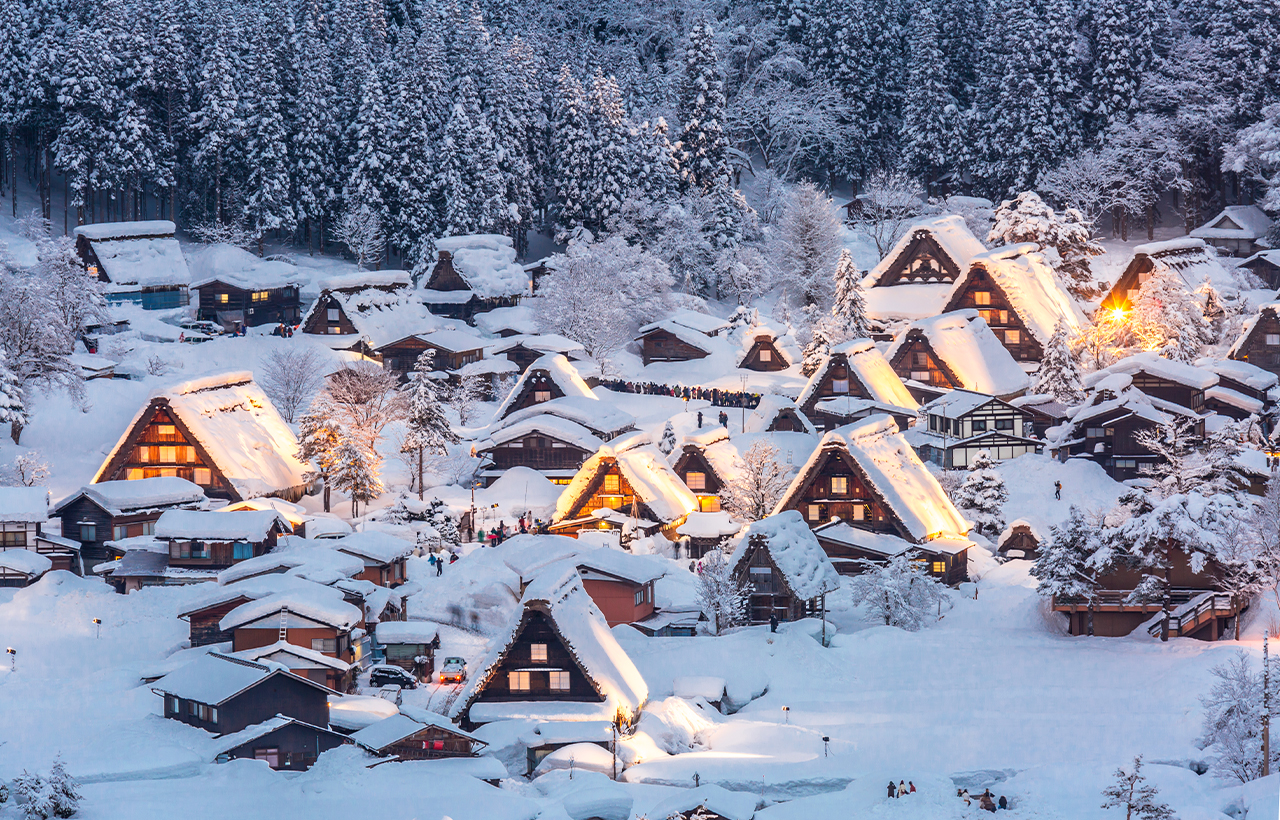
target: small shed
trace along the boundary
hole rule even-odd
[[[187,305],[191,274],[175,235],[175,224],[170,221],[150,221],[118,222],[82,225],[72,229],[77,251],[89,274],[106,283],[108,303],[135,303],[148,310],[181,308]]]
[[[1000,555],[1006,559],[1020,558],[1033,559],[1038,557],[1040,546],[1046,542],[1041,529],[1027,519],[1021,518],[1009,523],[999,537],[997,543],[997,548]]]
[[[305,771],[315,764],[319,754],[352,742],[349,738],[332,730],[281,715],[277,715],[262,722],[218,739],[214,749],[218,752],[214,762],[222,763],[237,759],[251,759],[265,762],[272,770]]]
[[[745,422],[744,432],[750,434],[772,432],[800,432],[812,434],[816,433],[814,425],[801,411],[794,401],[786,397],[774,394],[765,394]]]
[[[1269,216],[1256,205],[1232,205],[1226,207],[1203,225],[1190,231],[1190,237],[1201,239],[1228,255],[1240,258],[1244,258],[1271,247],[1266,238],[1273,224]]]
[[[444,716],[421,709],[414,709],[411,716],[404,714],[393,715],[359,730],[350,736],[351,740],[375,754],[400,760],[430,760],[454,757],[472,757],[487,744],[474,735],[461,729]]]

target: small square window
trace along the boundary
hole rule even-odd
[[[212,484],[211,470],[208,468],[195,468],[193,471],[193,483],[203,486],[208,486]]]
[[[570,676],[568,671],[564,670],[554,670],[549,673],[549,688],[554,691],[568,691],[570,688]]]
[[[1007,330],[1004,335],[1006,344],[1020,344],[1021,335],[1019,330]]]
[[[604,477],[603,488],[604,492],[609,493],[615,493],[619,491],[619,476],[616,474],[608,474]]]
[[[80,536],[79,540],[83,542],[91,542],[96,541],[96,524],[82,524],[79,526]]]
[[[831,477],[831,495],[845,495],[848,491],[848,481],[847,477],[841,476]]]
[[[941,561],[936,561],[932,563],[932,572],[935,574],[941,574],[945,573],[945,563]]]
[[[702,472],[691,471],[686,473],[685,480],[687,487],[691,490],[704,490],[706,487],[706,475]]]
[[[1271,346],[1276,346],[1280,345],[1280,334],[1266,334],[1266,345]]]
[[[995,419],[995,429],[998,430],[1012,431],[1014,428],[1014,422],[1012,418]]]
[[[229,294],[225,293],[221,293],[216,295],[217,302],[224,305],[229,303]]]
[[[832,384],[832,391],[836,394],[845,394],[849,393],[849,382],[848,378],[843,378],[841,379],[833,379]]]
[[[772,362],[772,351],[766,348],[759,351],[759,360],[762,362]]]
[[[551,392],[548,390],[538,390],[534,392],[534,401],[537,403],[547,402],[551,400]]]
[[[971,424],[973,432],[985,432],[987,429],[987,424],[985,420],[973,420]]]
[[[332,322],[336,322],[340,321],[340,308],[327,308],[327,321]]]
[[[854,521],[861,521],[865,520],[866,506],[861,504],[857,505],[854,505],[852,512]]]
[[[974,301],[976,305],[985,306],[990,305],[990,292],[982,291],[974,291]]]
[[[807,512],[807,517],[809,521],[821,521],[821,505],[809,504]]]
[[[530,673],[527,671],[513,671],[508,673],[509,684],[510,691],[525,692],[530,690]]]
[[[171,437],[176,435],[176,426],[171,424],[161,424],[157,426],[157,432],[160,437]]]
[[[531,662],[538,663],[547,663],[547,644],[543,643],[534,643],[530,645],[530,656]]]

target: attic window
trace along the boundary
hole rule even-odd
[[[973,295],[976,306],[977,305],[983,306],[990,305],[990,292],[984,291],[975,291]]]
[[[508,673],[509,682],[508,680],[509,690],[524,692],[530,690],[530,673],[527,671],[513,671]]]
[[[849,382],[847,378],[835,379],[832,382],[832,392],[838,394],[847,394],[849,391]]]
[[[617,493],[619,490],[619,476],[616,474],[608,474],[604,477],[603,490],[606,493]]]
[[[693,471],[686,473],[685,480],[686,484],[690,490],[704,490],[706,487],[706,478],[705,473]]]
[[[549,390],[538,390],[534,392],[534,401],[538,403],[546,402],[551,400],[551,394]]]
[[[859,504],[853,506],[852,512],[854,521],[861,521],[866,519],[866,505]]]
[[[1266,345],[1271,346],[1275,346],[1280,345],[1280,334],[1266,334]]]
[[[848,479],[844,476],[835,476],[831,478],[831,495],[846,495],[848,492]]]
[[[162,437],[171,437],[176,435],[176,426],[171,424],[161,424],[157,426],[157,434]]]
[[[531,662],[538,663],[547,663],[547,644],[543,643],[534,643],[530,645],[530,656]]]
[[[568,691],[570,688],[570,676],[568,671],[564,670],[554,670],[549,672],[549,688],[554,691]]]
[[[1004,335],[1006,344],[1020,344],[1020,331],[1016,330],[1006,330]]]
[[[330,322],[336,322],[340,321],[340,309],[336,308],[327,308],[327,320]]]
[[[770,362],[772,359],[772,351],[766,348],[764,348],[759,351],[759,360],[762,362]]]
[[[929,371],[926,370],[922,371],[916,371],[912,370],[910,376],[911,380],[922,382],[928,382],[930,378]]]

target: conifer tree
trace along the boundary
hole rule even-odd
[[[1149,783],[1142,773],[1142,756],[1137,756],[1130,771],[1120,767],[1115,773],[1113,784],[1103,791],[1106,801],[1102,804],[1102,808],[1118,808],[1124,811],[1126,820],[1176,820],[1176,815],[1168,806],[1158,800],[1158,789]]]
[[[664,455],[668,455],[674,450],[677,443],[672,422],[668,420],[664,427],[661,438],[658,443],[658,448]]]
[[[630,130],[617,81],[611,76],[607,77],[598,71],[592,85],[588,123],[593,138],[591,149],[591,171],[584,224],[591,231],[598,234],[610,218],[619,212],[631,186],[630,170],[631,158]]]
[[[328,45],[319,28],[319,10],[309,3],[298,36],[298,93],[294,105],[295,127],[291,137],[291,154],[295,217],[298,222],[305,224],[308,249],[321,242],[320,230],[329,207],[336,197],[336,192],[330,184],[332,169],[335,164],[334,119],[331,103],[335,90],[333,86]]]
[[[440,394],[440,389],[431,375],[435,369],[434,350],[428,348],[416,361],[413,373],[403,389],[406,393],[408,412],[406,420],[407,431],[401,451],[414,454],[416,462],[416,475],[419,499],[423,497],[423,477],[426,455],[447,455],[449,444],[457,443],[459,439],[449,423]]]
[[[246,206],[247,226],[257,238],[259,255],[263,254],[264,233],[274,230],[292,231],[295,226],[295,216],[289,201],[290,191],[288,136],[283,112],[284,100],[277,79],[282,73],[272,54],[265,21],[259,19],[258,34],[255,38],[255,66],[245,102],[250,113],[246,125],[247,138],[245,151],[248,174],[246,182],[247,194]]]
[[[700,20],[691,28],[685,48],[684,69],[679,96],[679,113],[683,126],[681,136],[682,166],[686,188],[707,191],[712,190],[716,181],[730,176],[728,160],[728,140],[723,130],[726,104],[723,75],[719,67],[710,24]]]
[[[997,538],[1004,529],[1003,506],[1008,498],[1008,491],[988,452],[984,450],[978,452],[969,465],[969,472],[955,494],[954,503],[973,521],[975,531],[991,539]]]
[[[375,211],[383,224],[388,224],[389,218],[386,195],[389,190],[388,174],[391,168],[389,118],[385,91],[375,63],[370,60],[364,66],[360,92],[359,110],[347,136],[351,152],[348,158],[348,179],[343,191],[343,199],[348,208],[366,204]]]
[[[922,1],[916,8],[911,21],[911,37],[908,55],[908,76],[902,118],[903,160],[912,172],[923,179],[928,189],[945,170],[953,157],[953,134],[958,113],[955,102],[947,88],[947,67],[938,42],[938,24],[931,3]]]
[[[1053,526],[1048,541],[1040,545],[1032,573],[1038,581],[1037,588],[1040,595],[1086,601],[1088,605],[1087,634],[1093,635],[1093,613],[1096,600],[1098,570],[1089,561],[1100,546],[1096,522],[1088,520],[1079,508],[1072,504],[1065,520]]]
[[[330,512],[330,499],[333,479],[338,466],[337,450],[345,435],[340,425],[334,421],[334,408],[321,397],[314,401],[309,409],[298,421],[298,432],[299,450],[296,457],[304,463],[314,464],[314,469],[310,475],[323,481],[324,485],[323,503],[325,512]]]
[[[635,129],[632,139],[637,146],[635,154],[635,165],[632,175],[638,196],[652,203],[671,202],[677,195],[680,179],[680,168],[676,150],[668,138],[668,127],[666,121],[660,117],[652,123],[646,122]]]
[[[1050,395],[1057,401],[1067,407],[1072,407],[1080,403],[1084,396],[1084,391],[1079,367],[1071,353],[1067,331],[1065,324],[1060,318],[1055,325],[1053,334],[1046,345],[1034,389],[1035,394]]]
[[[587,219],[589,194],[593,172],[590,128],[588,119],[589,105],[581,86],[566,64],[562,66],[557,80],[558,96],[554,133],[555,141],[554,177],[559,205],[559,228],[562,235],[583,224]]]
[[[1095,115],[1102,129],[1129,118],[1136,108],[1139,77],[1140,59],[1130,12],[1132,4],[1126,0],[1100,0],[1092,82]]]
[[[1130,322],[1131,329],[1144,350],[1158,350],[1163,357],[1188,363],[1198,358],[1203,346],[1212,342],[1210,328],[1201,304],[1187,288],[1180,275],[1169,266],[1159,265],[1141,286],[1134,302]]]
[[[836,267],[835,278],[835,301],[832,308],[832,316],[844,340],[867,338],[870,334],[865,298],[860,282],[864,274],[853,262],[850,251],[846,248],[842,250]]]
[[[23,429],[28,423],[24,394],[17,378],[7,364],[5,352],[0,348],[0,423],[9,423],[11,428],[11,438],[16,445]]]
[[[335,468],[332,478],[333,483],[336,488],[347,493],[351,501],[352,518],[357,517],[360,503],[368,503],[378,497],[385,489],[380,477],[381,457],[375,452],[368,450],[353,439],[349,438],[340,443],[335,453]]]
[[[495,70],[488,114],[490,127],[498,144],[497,160],[498,172],[504,185],[503,198],[507,205],[500,220],[499,231],[512,237],[517,254],[523,255],[527,247],[526,231],[533,226],[537,183],[532,147],[538,142],[537,132],[543,117],[539,102],[541,96],[536,87],[529,82],[536,59],[531,50],[519,36],[512,38]]]
[[[228,174],[232,147],[243,137],[244,125],[239,106],[238,76],[230,47],[239,33],[225,21],[224,16],[216,14],[205,35],[204,46],[199,63],[199,74],[194,86],[195,96],[189,118],[189,130],[193,145],[192,163],[211,196],[206,202],[208,219],[215,224],[227,223],[224,190],[231,181]]]
[[[446,126],[440,149],[440,170],[437,184],[442,187],[444,204],[442,232],[446,235],[461,235],[490,232],[496,229],[506,208],[504,197],[505,188],[498,165],[495,136],[485,120],[471,77],[463,77],[459,84],[451,118]]]

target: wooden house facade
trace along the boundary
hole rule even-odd
[[[800,620],[807,617],[823,617],[825,610],[825,595],[840,588],[839,575],[818,541],[797,512],[785,512],[752,524],[730,560],[734,577],[749,590],[748,617],[751,624],[766,624],[775,618],[783,622]]]
[[[1280,302],[1272,302],[1261,307],[1255,316],[1251,318],[1230,350],[1229,357],[1234,360],[1247,362],[1274,374],[1280,375]]]
[[[1269,288],[1273,290],[1280,289],[1280,250],[1265,250],[1257,253],[1242,262],[1239,267],[1250,272],[1256,276]]]
[[[155,523],[164,512],[173,509],[199,509],[207,502],[201,486],[177,477],[154,477],[130,481],[106,481],[84,487],[55,506],[53,513],[61,518],[64,537],[80,542],[80,557],[89,571],[99,563],[121,557],[123,551],[108,547],[107,542],[155,534]]]
[[[754,331],[748,331],[747,337],[750,341],[738,363],[738,368],[761,372],[774,372],[786,369],[792,365],[791,357],[778,345],[776,335],[771,331],[758,329]]]
[[[322,685],[284,670],[217,653],[210,653],[154,682],[151,690],[164,698],[163,713],[165,717],[220,735],[232,734],[280,715],[318,726],[328,726],[328,696],[336,693]]]
[[[815,419],[816,406],[822,400],[834,397],[848,397],[867,400],[912,411],[918,407],[918,403],[908,391],[901,378],[871,340],[862,339],[836,346],[814,372],[795,403],[811,421]]]
[[[231,630],[222,630],[219,625],[223,617],[243,604],[254,599],[249,595],[224,588],[214,601],[202,603],[195,607],[179,613],[178,618],[188,621],[190,627],[189,640],[192,647],[232,642],[234,636]]]
[[[378,755],[399,760],[431,760],[474,756],[487,744],[474,735],[464,731],[445,719],[430,713],[419,712],[420,721],[401,714],[391,716],[351,735],[351,740]]]
[[[286,593],[247,603],[230,612],[219,621],[219,629],[224,632],[232,632],[233,651],[242,652],[267,647],[282,641],[352,665],[356,660],[351,630],[363,622],[363,615],[360,609],[342,600],[331,601],[321,610],[304,602],[290,601]]]
[[[218,745],[220,750],[215,762],[225,762],[237,759],[249,759],[264,762],[273,770],[286,771],[307,771],[316,761],[319,754],[352,742],[348,737],[329,729],[281,716],[277,716],[252,728],[234,734]]]
[[[1008,524],[997,540],[997,550],[1000,556],[1007,559],[1017,558],[1034,559],[1038,557],[1040,549],[1043,543],[1042,532],[1027,520],[1019,519]]]
[[[642,329],[636,340],[640,344],[642,361],[645,366],[657,362],[670,362],[687,361],[705,358],[710,352],[704,342],[699,339],[696,331],[683,328],[672,322],[661,322]]]
[[[944,312],[962,309],[975,309],[1016,361],[1039,361],[1043,356],[1043,347],[1031,332],[1006,292],[984,267],[975,266],[962,285],[958,287],[945,307]]]
[[[720,510],[720,494],[725,486],[725,478],[721,476],[712,462],[707,456],[704,447],[695,443],[686,443],[672,468],[688,488],[698,498],[698,512],[716,512]]]
[[[967,468],[979,452],[986,452],[994,461],[1005,461],[1030,453],[1043,452],[1043,442],[1033,438],[1034,427],[1028,414],[1013,405],[986,395],[962,390],[954,390],[924,406],[923,411],[928,422],[908,431],[907,438],[923,460],[947,469]]]
[[[273,324],[297,325],[301,317],[299,283],[289,283],[276,286],[246,287],[245,283],[234,283],[215,278],[195,283],[191,286],[200,290],[198,318],[227,326],[237,322],[249,327]]]
[[[175,235],[176,227],[172,221],[151,221],[99,223],[79,226],[72,230],[77,253],[89,274],[105,284],[105,296],[109,304],[134,303],[147,310],[172,309],[186,307],[189,301],[190,272]]]
[[[169,410],[167,398],[156,397],[143,417],[127,435],[123,445],[100,473],[102,481],[133,480],[166,476],[176,476],[199,486],[208,497],[240,500],[230,483],[186,423]]]
[[[1155,430],[1158,425],[1179,419],[1191,423],[1191,434],[1199,440],[1205,435],[1204,418],[1195,412],[1175,403],[1148,396],[1133,388],[1116,393],[1105,389],[1096,391],[1087,404],[1076,410],[1069,422],[1059,429],[1063,431],[1053,443],[1061,456],[1082,456],[1095,460],[1116,482],[1140,478],[1144,467],[1160,462],[1161,456],[1140,444],[1138,433]]]
[[[430,680],[433,673],[435,652],[439,649],[440,641],[435,624],[421,621],[383,621],[378,623],[375,632],[376,641],[382,650],[385,663],[397,666],[425,681]]]
[[[583,465],[559,499],[551,530],[555,534],[573,535],[584,529],[622,529],[630,524],[646,535],[660,531],[670,540],[677,540],[676,531],[689,513],[698,509],[698,498],[669,466],[664,455],[653,445],[642,445],[621,449],[606,444]]]
[[[868,274],[863,286],[867,288],[906,285],[950,284],[955,282],[967,268],[971,259],[986,250],[982,244],[969,230],[962,217],[950,215],[919,223],[912,227]]]
[[[1006,344],[997,337],[975,309],[961,309],[915,322],[899,335],[885,355],[893,371],[904,381],[908,382],[913,395],[926,402],[938,397],[942,391],[959,388],[1007,399],[1021,395],[1029,388],[1031,381],[1025,370],[1010,354]]]

